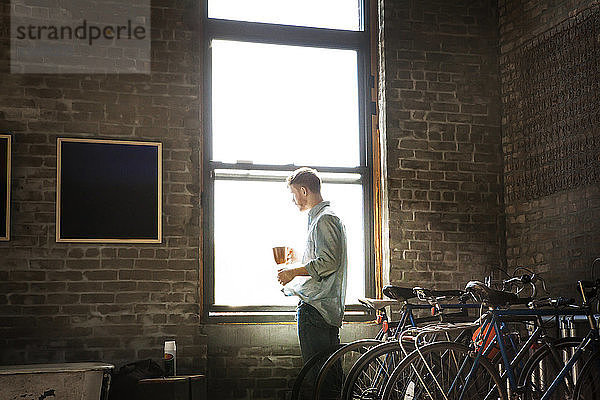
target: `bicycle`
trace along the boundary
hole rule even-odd
[[[409,327],[400,331],[389,341],[373,348],[359,358],[350,370],[342,390],[342,399],[370,399],[378,397],[390,373],[410,351],[403,347],[403,342],[408,342],[411,346],[413,338],[400,338]],[[464,299],[465,292],[460,290],[446,291],[434,291],[418,287],[413,289],[416,296],[435,310],[437,317],[433,319],[429,318],[426,322],[463,321],[473,319],[468,316],[468,308],[479,308],[480,304],[465,304]],[[460,297],[461,302],[457,304],[442,303],[442,301],[454,297]],[[444,314],[446,310],[461,309],[459,313]],[[466,337],[466,333],[461,333],[454,339],[462,340]],[[412,326],[418,326],[423,324],[416,324]],[[434,340],[434,337],[427,340]]]
[[[346,399],[378,397],[393,370],[404,357],[409,354],[416,344],[426,344],[437,340],[437,335],[443,333],[448,341],[454,341],[468,344],[472,336],[470,333],[477,328],[477,324],[451,325],[438,324],[424,328],[409,328],[404,332],[396,343],[383,344],[374,348],[358,360],[352,369],[344,386],[342,398]],[[461,305],[440,303],[438,298],[428,290],[420,288],[414,288],[420,299],[436,307],[436,309],[457,307],[466,308],[479,308],[481,304],[464,304],[465,299],[461,297]],[[533,285],[538,279],[533,275],[525,277],[513,278],[511,280],[522,280]],[[449,336],[451,331],[455,331],[454,337]],[[508,285],[510,281],[504,281],[502,285]],[[464,318],[454,321],[463,321],[468,320]],[[421,332],[429,336],[419,336]],[[446,322],[451,322],[451,319],[446,319]]]
[[[583,307],[576,309],[503,309],[503,307],[531,303],[531,298],[520,298],[513,293],[494,290],[479,282],[469,282],[467,289],[491,308],[482,321],[483,338],[479,347],[440,342],[418,348],[402,361],[390,376],[383,393],[383,399],[414,398],[418,395],[435,399],[507,399],[507,387],[513,397],[547,400],[553,398],[591,399],[598,394],[597,366],[600,362],[600,356],[597,351],[598,337],[597,324],[589,308],[589,301],[598,294],[599,281],[593,283],[580,281],[578,285],[583,299]],[[521,385],[517,384],[515,369],[519,361],[533,347],[542,331],[540,326],[520,348],[513,359],[509,360],[505,339],[501,333],[500,324],[505,317],[530,317],[539,318],[560,315],[587,315],[591,331],[579,343],[565,364],[562,359],[563,350],[572,348],[576,340],[572,339],[552,344],[546,343],[546,347],[539,350],[528,361],[523,369],[523,374],[530,374],[533,368],[538,368],[542,359],[562,367],[552,380],[549,386],[531,383],[521,378]],[[501,356],[502,376],[486,356],[493,346],[497,346]],[[577,376],[572,373],[576,365],[581,366],[581,360],[586,360]],[[585,353],[594,355],[586,359]]]
[[[431,310],[431,305],[409,303],[408,300],[418,297],[412,289],[388,285],[383,288],[383,294],[392,300],[385,300],[363,298],[359,300],[366,308],[379,313],[378,322],[382,327],[374,339],[362,339],[343,345],[335,345],[310,359],[303,367],[294,383],[291,400],[295,400],[303,396],[303,390],[307,392],[313,391],[310,384],[306,380],[310,370],[321,365],[314,385],[314,399],[319,400],[338,398],[347,373],[359,356],[374,346],[396,337],[405,327],[439,320],[440,316],[436,315],[416,318],[413,310]],[[402,313],[399,320],[390,322],[385,311],[385,307],[402,304]],[[434,291],[439,296],[454,296],[463,294],[463,291]],[[466,315],[464,311],[454,313],[446,318],[459,318],[464,319]]]

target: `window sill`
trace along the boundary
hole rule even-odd
[[[221,323],[254,324],[295,323],[296,311],[211,311],[205,316],[204,323]],[[365,311],[350,310],[345,312],[344,318],[344,322],[364,322],[374,320],[373,314]]]

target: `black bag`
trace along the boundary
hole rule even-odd
[[[132,400],[136,398],[137,383],[140,379],[164,377],[164,371],[162,367],[151,359],[146,359],[127,364],[121,367],[117,373],[113,375],[109,393],[109,400]]]

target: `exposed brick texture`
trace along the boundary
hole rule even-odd
[[[384,38],[386,78],[385,86],[387,124],[386,129],[390,218],[391,282],[404,285],[421,285],[442,287],[461,287],[471,278],[482,279],[492,266],[500,265],[504,257],[500,102],[497,63],[497,13],[493,1],[392,1],[384,2]]]
[[[118,364],[144,358],[161,359],[164,339],[176,339],[179,348],[178,365],[182,371],[205,370],[206,340],[199,330],[198,285],[200,230],[199,200],[200,108],[200,28],[194,1],[152,1],[152,74],[62,75],[9,74],[9,30],[3,28],[0,39],[0,131],[13,133],[11,241],[0,243],[0,364],[101,360]],[[79,137],[158,141],[163,142],[163,242],[155,245],[69,244],[55,242],[56,142],[57,137]],[[3,27],[9,27],[11,1],[1,0],[0,11]]]
[[[600,255],[600,189],[595,185],[578,187],[531,200],[506,201],[506,222],[507,262],[510,269],[520,265],[529,266],[546,278],[549,288],[556,294],[575,294],[574,285],[577,279],[591,278],[590,264],[592,260]],[[508,55],[520,45],[531,40],[545,31],[555,26],[575,12],[593,3],[593,1],[526,1],[504,0],[499,2],[499,21],[501,54],[500,61],[500,71],[504,76],[508,67]],[[502,141],[505,149],[512,144],[509,136],[505,134]],[[504,121],[515,116],[504,114]],[[565,171],[555,171],[557,177]],[[510,89],[504,86],[503,93]],[[570,132],[567,134],[574,135],[579,132]],[[600,149],[595,149],[596,156]],[[506,134],[506,126],[502,129]]]
[[[284,400],[298,373],[302,366],[302,360],[298,345],[284,346],[273,343],[268,345],[257,347],[238,347],[211,345],[208,352],[209,392],[211,398],[241,398],[264,399],[280,399]]]
[[[208,337],[208,366],[209,398],[214,399],[273,399],[284,400],[289,398],[294,381],[302,365],[295,324],[284,324],[254,325],[247,324],[237,325],[205,325],[204,330]],[[380,327],[373,323],[345,323],[340,331],[341,343],[347,343],[358,339],[375,337]]]

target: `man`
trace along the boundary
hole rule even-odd
[[[320,190],[321,182],[316,170],[304,167],[293,172],[286,180],[293,197],[293,201],[301,212],[308,211],[308,234],[306,248],[300,265],[278,270],[278,280],[282,285],[286,285],[299,275],[307,278],[302,283],[283,288],[285,294],[298,296],[300,300],[297,310],[297,328],[303,362],[307,362],[312,356],[339,343],[339,328],[342,324],[345,300],[347,268],[347,253],[345,228],[339,217],[334,214],[328,201],[323,201]],[[308,376],[308,382],[314,382],[318,368],[312,371],[312,377]]]

